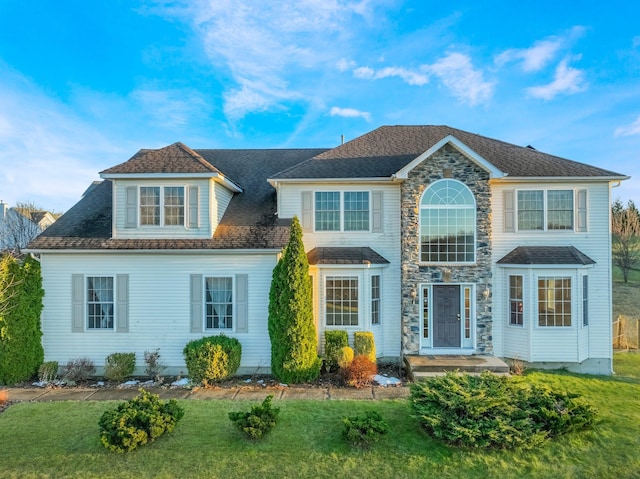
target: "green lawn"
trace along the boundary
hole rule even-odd
[[[490,477],[513,478],[617,478],[638,477],[640,469],[640,354],[617,354],[615,367],[621,377],[595,377],[565,373],[529,371],[524,380],[579,392],[599,410],[599,422],[593,430],[568,435],[547,443],[543,448],[531,452],[472,451],[450,448],[428,438],[409,415],[407,401],[279,401],[281,421],[267,437],[257,443],[248,442],[233,427],[227,416],[228,411],[247,409],[251,404],[226,401],[181,401],[187,413],[173,433],[126,455],[108,452],[99,442],[97,422],[103,411],[115,403],[93,402],[25,403],[13,405],[0,415],[0,477],[111,477],[304,478],[418,478],[479,478]],[[341,416],[358,414],[369,409],[380,411],[392,430],[369,451],[353,450],[341,441]]]

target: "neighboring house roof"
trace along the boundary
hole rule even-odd
[[[327,264],[389,264],[389,261],[369,247],[315,247],[306,254],[310,265]]]
[[[523,147],[445,126],[383,126],[342,145],[327,151],[272,177],[276,180],[290,179],[351,178],[390,178],[410,162],[448,136],[452,135],[490,163],[510,177],[614,177],[623,179],[627,177],[614,172],[547,154],[528,147]]]
[[[52,225],[29,244],[29,249],[151,250],[246,249],[279,249],[288,242],[290,220],[278,220],[276,214],[276,192],[266,179],[271,175],[325,151],[320,149],[225,150],[204,149],[191,151],[208,164],[216,164],[215,168],[243,186],[243,193],[234,195],[212,239],[112,239],[112,183],[109,179],[88,189],[82,199]],[[159,169],[171,170],[172,157],[168,152],[178,153],[179,161],[191,161],[183,155],[192,155],[181,146],[175,144],[162,149],[167,151],[144,155],[136,154],[132,159],[134,167],[118,165],[116,172],[154,173]],[[154,166],[149,158],[153,158],[162,164]],[[151,171],[142,171],[148,167]],[[113,173],[114,169],[106,170]]]
[[[593,260],[576,248],[572,246],[521,246],[516,248],[499,260],[497,264],[530,265],[587,265],[596,264]]]

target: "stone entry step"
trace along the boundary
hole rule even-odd
[[[478,374],[485,371],[490,371],[499,374],[509,374],[509,366],[500,359],[494,356],[475,355],[407,355],[403,357],[410,378],[416,378],[432,376],[436,374],[443,374],[450,371],[457,371]]]

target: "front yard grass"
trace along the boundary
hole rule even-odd
[[[640,354],[616,354],[616,369],[622,377],[598,377],[558,372],[528,371],[524,380],[578,393],[599,410],[599,420],[594,429],[560,437],[533,451],[462,450],[448,447],[429,438],[410,415],[407,401],[275,401],[281,409],[279,425],[260,441],[247,441],[228,419],[228,412],[250,408],[255,402],[185,400],[180,402],[187,412],[173,433],[129,454],[114,454],[100,445],[98,421],[104,410],[114,407],[115,403],[97,402],[22,403],[13,405],[0,415],[0,477],[82,477],[161,478],[165,477],[242,478],[334,478],[414,478],[418,477],[461,478],[501,477],[506,478],[629,478],[640,472]],[[364,413],[370,409],[379,412],[390,427],[390,432],[368,450],[352,449],[341,438],[341,417]]]

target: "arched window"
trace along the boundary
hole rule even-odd
[[[435,182],[428,187],[423,194],[420,204],[420,233],[421,251],[420,260],[424,263],[475,263],[476,206],[474,196],[467,186],[457,180],[449,179],[444,179]]]

